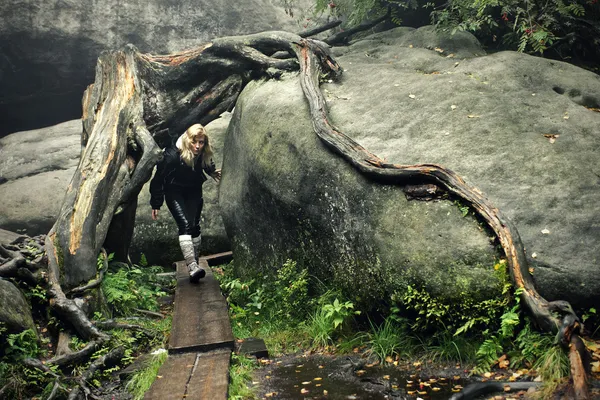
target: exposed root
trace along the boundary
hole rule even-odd
[[[374,180],[387,183],[404,184],[417,181],[433,182],[471,205],[486,222],[499,238],[508,262],[510,273],[516,288],[520,291],[522,302],[542,330],[553,333],[557,333],[559,341],[566,343],[579,338],[581,325],[570,304],[564,301],[549,302],[539,295],[529,274],[524,249],[515,226],[477,189],[468,185],[463,179],[454,172],[441,166],[433,164],[410,165],[390,164],[371,153],[331,124],[329,120],[326,102],[319,88],[320,78],[323,72],[335,78],[341,74],[341,69],[325,49],[317,43],[306,40],[295,48],[301,69],[300,80],[303,91],[308,101],[314,129],[317,135],[327,147],[365,175]],[[584,346],[574,350],[578,356],[570,358],[572,371],[584,371],[582,362],[587,352]],[[584,400],[589,398],[589,393],[581,390],[576,393],[576,399]],[[584,386],[581,382],[575,386]],[[564,337],[567,332],[570,337]]]

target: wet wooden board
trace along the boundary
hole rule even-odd
[[[144,400],[151,400],[181,399],[184,398],[189,380],[197,357],[197,353],[188,353],[183,355],[169,356],[160,368],[158,374],[157,378],[153,383],[149,390],[145,393]]]
[[[182,262],[177,262],[177,284],[173,317],[173,325],[169,342],[169,353],[173,354],[192,351],[206,351],[221,348],[233,349],[234,341],[229,319],[226,301],[220,291],[219,284],[214,277],[205,259],[200,259],[200,265],[207,271],[207,275],[197,284],[190,284],[186,264]]]
[[[233,256],[232,251],[218,253],[214,254],[205,256],[200,259],[205,259],[209,266],[215,266],[223,264],[228,263],[232,260]]]
[[[166,400],[175,399],[198,400],[226,400],[228,391],[230,350],[218,350],[213,352],[199,353],[193,352],[180,355],[170,355],[159,370],[158,376],[144,397],[145,400]]]
[[[217,350],[213,352],[198,354],[196,367],[188,385],[186,396],[185,400],[227,400],[229,379],[229,369],[231,350]]]

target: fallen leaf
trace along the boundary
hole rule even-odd
[[[266,392],[265,397],[269,398],[273,397],[277,395],[277,392],[269,392],[271,393],[267,393]]]
[[[318,381],[322,380],[322,378],[320,377],[316,377],[314,378],[313,379],[313,380]]]
[[[529,266],[528,271],[530,274],[531,275],[533,275],[534,274],[534,270],[536,270],[532,267],[530,267]]]
[[[388,355],[385,359],[386,362],[391,363],[393,362],[393,358],[389,356]]]
[[[415,99],[417,97],[413,94],[409,94],[409,96],[408,97],[412,99]]]
[[[389,380],[390,378],[390,376],[388,375],[384,375],[382,378],[385,380]]]
[[[313,383],[310,381],[305,381],[301,383],[303,384],[301,385],[309,385]]]
[[[452,53],[448,54],[446,57],[448,58],[452,58],[456,56]]]
[[[304,388],[302,388],[300,392],[303,394],[309,393],[309,390],[308,390]]]
[[[453,105],[450,106],[451,109],[454,110],[458,107],[457,106],[453,104]]]
[[[555,143],[556,139],[561,135],[557,134],[543,134],[544,137],[549,139],[550,144]]]
[[[157,375],[156,377],[157,379],[161,379],[164,377],[160,375]]]
[[[469,117],[467,118],[479,118],[480,116],[472,114],[467,116]]]
[[[444,50],[438,47],[437,46],[434,50],[437,52],[442,53],[444,52]]]
[[[361,376],[365,374],[367,372],[364,370],[359,370],[355,372],[357,376]]]
[[[318,383],[314,385],[317,387],[319,387],[323,385],[319,383]]]
[[[535,252],[531,254],[532,259],[533,258],[537,258],[537,252],[536,254]]]
[[[550,234],[550,231],[546,228],[542,230],[541,233],[544,234]]]
[[[436,387],[432,387],[432,391],[440,391],[441,389],[442,388]]]
[[[327,390],[323,390],[323,395],[327,396],[328,395],[328,391]]]
[[[600,373],[600,361],[596,361],[591,363],[592,367],[592,372],[595,373]]]

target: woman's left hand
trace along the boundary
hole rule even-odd
[[[221,169],[218,169],[210,175],[216,182],[219,182],[221,178]]]

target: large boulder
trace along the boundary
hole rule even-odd
[[[25,232],[31,236],[48,232],[58,215],[66,189],[72,177],[79,160],[81,147],[80,140],[82,125],[80,120],[73,120],[46,128],[15,133],[0,139],[0,179],[4,182],[0,184],[0,227],[9,230]]]
[[[340,82],[322,84],[334,125],[379,156],[397,164],[437,163],[449,167],[485,194],[518,228],[537,287],[545,298],[567,300],[578,306],[597,305],[600,298],[600,280],[596,279],[600,240],[600,202],[599,156],[600,138],[600,76],[572,65],[513,52],[486,55],[470,34],[438,35],[429,27],[417,29],[400,28],[368,37],[345,48],[334,49],[345,72]],[[456,301],[466,291],[493,297],[499,290],[492,266],[499,255],[492,233],[470,214],[463,218],[464,206],[453,199],[424,202],[408,200],[399,186],[373,183],[332,153],[315,136],[296,73],[277,81],[251,82],[240,97],[226,137],[220,201],[225,227],[232,242],[236,265],[250,275],[274,269],[289,257],[308,267],[313,274],[361,299],[389,294],[413,284],[422,285],[432,294]]]
[[[30,236],[47,233],[55,222],[61,207],[64,195],[79,161],[81,148],[80,139],[82,128],[81,120],[72,120],[51,127],[15,133],[0,139],[0,228],[26,233]],[[177,242],[177,228],[166,206],[162,207],[158,221],[151,221],[151,209],[149,203],[149,183],[140,191],[133,241],[131,251],[135,262],[139,257],[140,253],[144,253],[151,262],[167,265],[181,258]],[[201,223],[203,230],[203,252],[208,254],[228,250],[230,246],[221,219],[218,207],[218,185],[210,178],[204,185],[204,209]],[[215,162],[219,168],[221,164],[223,140],[231,115],[227,113],[206,126],[215,152]]]
[[[310,4],[309,0],[295,1],[293,5],[265,0],[228,1],[224,0],[168,0],[126,1],[109,0],[97,1],[49,0],[43,2],[21,1],[0,1],[0,137],[14,131],[38,128],[81,117],[81,96],[87,85],[93,82],[96,60],[101,51],[120,48],[130,42],[142,51],[163,54],[190,48],[215,37],[244,34],[267,30],[300,30],[297,21],[300,10]]]
[[[18,333],[24,330],[31,329],[37,334],[36,328],[34,324],[29,305],[20,290],[10,282],[1,278],[0,279],[0,304],[3,304],[0,308],[0,322],[4,324],[7,329],[10,333]]]

